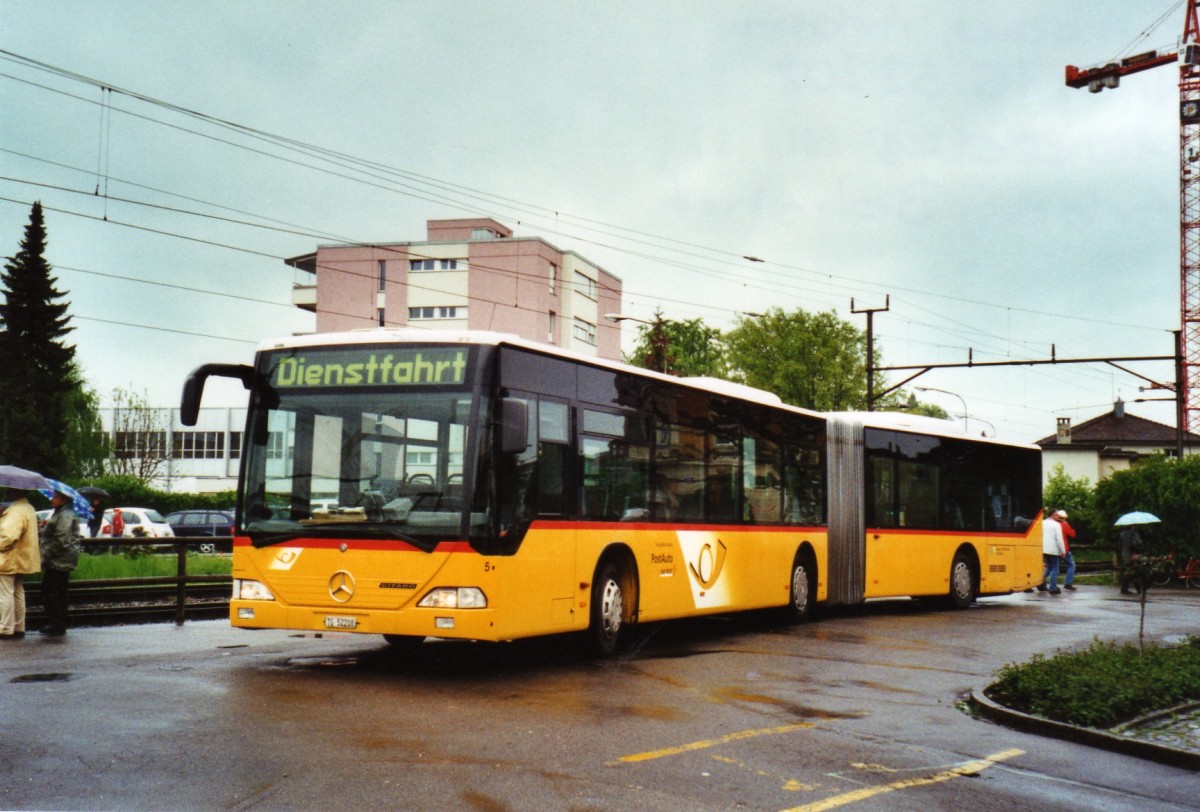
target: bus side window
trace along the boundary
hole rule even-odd
[[[566,495],[568,444],[570,434],[569,419],[569,408],[567,404],[542,399],[539,404],[537,470],[537,493],[536,506],[538,515],[561,515],[567,512]]]
[[[741,518],[740,436],[733,431],[718,431],[708,436],[706,483],[706,516],[707,520],[729,521]]]
[[[898,525],[895,509],[894,492],[894,476],[893,461],[890,456],[871,454],[869,458],[870,488],[870,497],[869,501],[870,515],[866,518],[869,525],[877,527],[894,527]]]

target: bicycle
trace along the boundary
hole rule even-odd
[[[1153,579],[1153,586],[1166,586],[1176,579],[1184,583],[1186,587],[1200,588],[1200,558],[1190,558],[1185,564],[1176,566],[1173,572],[1168,572]],[[1174,552],[1169,557],[1174,561]]]

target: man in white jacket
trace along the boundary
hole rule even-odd
[[[1058,588],[1059,563],[1066,550],[1063,532],[1060,523],[1052,517],[1054,512],[1048,509],[1044,513],[1045,518],[1042,523],[1043,537],[1043,556],[1044,562],[1043,581],[1038,587],[1038,591],[1047,591],[1054,596],[1062,591]]]

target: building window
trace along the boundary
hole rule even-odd
[[[378,291],[385,291],[386,275],[386,260],[378,260]]]
[[[549,291],[552,295],[555,293],[559,270],[557,265],[550,263],[548,272],[549,282]]]
[[[467,315],[467,306],[435,306],[433,307],[409,307],[408,312],[409,321],[444,319],[465,319]]]
[[[596,326],[589,322],[576,318],[574,322],[573,332],[575,338],[589,344],[596,345]]]
[[[557,342],[557,314],[551,310],[548,314],[548,342],[552,344]]]
[[[242,432],[230,432],[229,437],[229,458],[233,460],[240,459]]]
[[[224,457],[225,443],[225,432],[184,431],[174,433],[172,439],[172,457],[176,459],[219,459]]]
[[[475,228],[470,230],[470,240],[485,240],[494,239],[497,235],[493,230],[485,228]]]
[[[459,259],[422,259],[420,260],[410,260],[410,271],[459,270]]]
[[[593,300],[597,299],[598,292],[597,287],[597,281],[578,271],[575,274],[575,286],[577,291],[588,298]]]
[[[114,433],[112,437],[113,449],[113,456],[119,459],[149,459],[163,456],[166,448],[166,431],[139,432],[135,431],[119,431]]]
[[[288,438],[286,434],[282,432],[272,432],[268,434],[267,453],[267,459],[280,460],[287,459],[288,442]]]
[[[378,326],[382,327],[385,326],[385,308],[377,308],[377,320]]]

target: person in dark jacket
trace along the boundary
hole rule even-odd
[[[42,584],[42,594],[46,623],[40,633],[52,636],[65,636],[67,627],[69,575],[77,566],[80,551],[79,520],[74,510],[71,497],[56,491],[50,498],[54,511],[41,530],[39,540],[43,571]]]
[[[1142,584],[1133,574],[1130,569],[1132,563],[1140,557],[1142,545],[1142,540],[1135,526],[1127,526],[1119,535],[1119,549],[1122,571],[1120,582],[1120,593],[1126,595],[1131,594],[1130,589],[1131,584],[1137,591],[1139,595],[1142,590]]]

